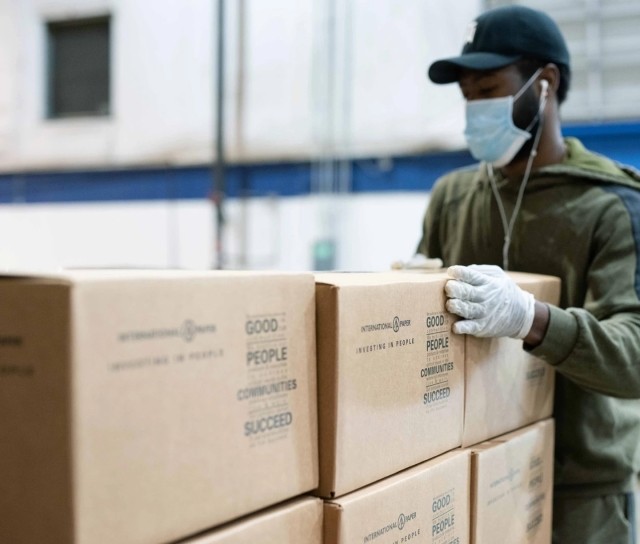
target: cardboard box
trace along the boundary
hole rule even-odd
[[[469,446],[551,416],[553,408],[555,373],[552,367],[524,351],[521,340],[506,338],[480,338],[467,335],[465,351],[465,409],[463,439],[463,446]],[[550,276],[510,272],[509,274],[521,288],[533,294],[537,300],[557,304],[560,296],[560,279]]]
[[[506,534],[509,542],[524,542],[534,544],[549,544],[551,540],[553,473],[554,422],[549,419],[472,447],[471,467],[471,536],[471,544],[493,544],[504,541]]]
[[[314,489],[317,484],[317,411],[316,407],[314,281],[312,274],[269,274],[208,272],[79,271],[48,277],[0,277],[0,480],[3,486],[0,495],[0,542],[86,544],[164,542],[174,540]]]
[[[179,544],[246,544],[250,543],[269,544],[323,544],[322,535],[323,504],[321,499],[307,496],[264,510],[260,512],[201,535],[181,541]]]
[[[318,273],[316,279],[320,453],[320,483],[317,494],[329,498],[339,496],[461,445],[463,405],[463,359],[464,337],[451,334],[452,316],[444,310],[444,274],[344,273]]]
[[[469,540],[469,511],[470,505],[469,492],[470,464],[469,451],[457,450],[417,466],[340,498],[325,502],[324,530],[325,542],[329,544],[373,543],[378,544],[426,543],[435,544],[466,544]]]

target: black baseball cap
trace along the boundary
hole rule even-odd
[[[557,25],[547,14],[524,6],[510,5],[489,10],[477,17],[468,27],[465,44],[459,56],[436,61],[429,67],[428,76],[436,84],[450,83],[458,81],[460,69],[491,70],[501,68],[524,58],[530,58],[570,67],[570,56],[564,39]]]

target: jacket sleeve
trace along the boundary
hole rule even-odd
[[[530,352],[556,367],[557,371],[584,388],[607,395],[624,398],[640,398],[640,192],[629,190],[631,200],[619,199],[605,210],[594,234],[593,257],[587,275],[587,290],[584,307],[563,309],[551,306],[549,325],[543,342]],[[634,202],[639,207],[634,214]]]
[[[440,178],[435,184],[431,192],[428,205],[423,220],[422,236],[417,248],[416,252],[424,255],[430,258],[443,258],[442,253],[442,247],[440,241],[440,217],[444,204],[444,184]]]

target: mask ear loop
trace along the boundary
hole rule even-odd
[[[535,124],[544,108],[543,99],[546,104],[546,100],[548,93],[548,81],[545,79],[541,79],[541,90],[540,107],[530,123],[524,130],[529,132]],[[536,71],[514,96],[514,103],[529,87],[535,80],[543,70],[542,68],[538,68]]]
[[[537,150],[542,131],[542,127],[545,117],[541,115],[546,105],[548,90],[548,82],[542,80],[546,85],[542,84],[542,89],[538,111],[534,119],[540,120],[534,139],[533,145],[527,163],[525,171],[519,190],[513,212],[509,220],[507,218],[503,203],[494,177],[493,167],[489,162],[487,165],[491,188],[497,203],[503,228],[504,238],[502,253],[503,269],[509,271],[509,259],[508,254],[511,242],[511,237],[517,216],[519,213],[522,203],[526,186],[529,179],[533,161],[537,155]],[[540,69],[534,76],[540,73]]]
[[[543,70],[543,68],[538,68],[534,73],[525,83],[515,95],[514,95],[513,99],[514,103],[524,93],[540,74]],[[546,81],[545,79],[541,81]]]

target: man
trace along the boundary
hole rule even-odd
[[[454,325],[454,332],[494,337],[509,336],[522,339],[524,348],[557,369],[555,404],[556,431],[554,514],[554,543],[634,543],[633,493],[637,487],[640,462],[640,174],[586,150],[578,140],[562,138],[558,108],[566,96],[570,81],[570,59],[566,44],[556,24],[545,14],[519,5],[493,9],[479,16],[470,27],[460,56],[434,62],[427,73],[434,83],[458,83],[466,101],[466,138],[471,152],[480,164],[445,175],[435,185],[425,217],[418,253],[443,261],[453,279],[447,283],[448,309],[464,318]],[[503,269],[554,275],[563,280],[560,307],[542,304],[520,289],[504,274]]]

